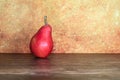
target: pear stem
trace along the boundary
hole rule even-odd
[[[48,24],[47,20],[47,16],[44,16],[44,22],[46,26]]]

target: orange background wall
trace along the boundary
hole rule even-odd
[[[45,15],[48,16],[48,21],[53,27],[53,34],[54,46],[53,53],[120,53],[120,0],[0,0],[0,53],[30,53],[29,47],[29,43],[31,38],[36,32],[44,23],[43,22],[43,18]]]

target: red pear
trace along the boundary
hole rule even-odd
[[[44,19],[45,25],[41,27],[38,31],[32,38],[30,43],[30,47],[31,51],[36,57],[43,58],[47,58],[48,56],[51,52],[53,48],[52,32],[52,28],[47,22],[47,16],[45,16]]]

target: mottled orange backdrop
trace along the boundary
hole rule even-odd
[[[45,15],[48,16],[48,20],[49,24],[51,24],[53,28],[53,34],[54,46],[53,53],[120,53],[120,0],[0,0],[0,53],[30,53],[29,47],[29,43],[31,38],[44,23],[43,22],[43,18]]]

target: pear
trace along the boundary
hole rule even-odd
[[[53,48],[52,32],[52,28],[47,22],[47,15],[46,17],[45,15],[44,20],[45,25],[41,27],[38,31],[32,38],[30,42],[30,49],[33,54],[37,57],[42,58],[47,58],[50,53],[51,55],[51,52]]]

